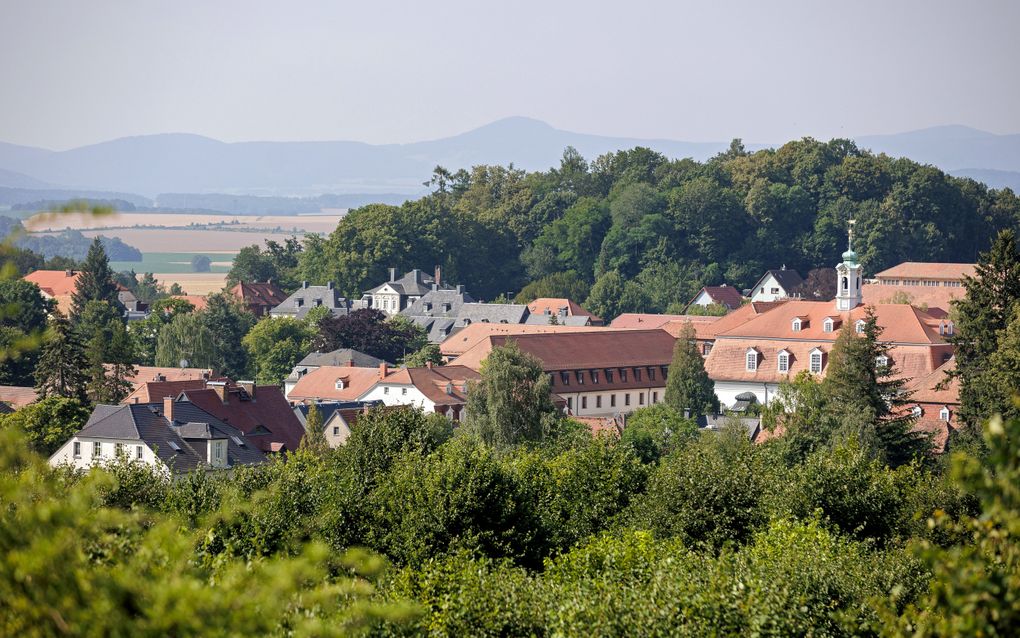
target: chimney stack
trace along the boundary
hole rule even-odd
[[[431,360],[426,362],[426,366],[430,371],[433,367],[433,363]]]
[[[329,290],[333,290],[334,286],[334,282],[330,281],[328,282],[327,283],[327,289]]]
[[[392,282],[396,281],[396,268],[391,267],[390,269],[389,267],[389,281]]]
[[[302,281],[302,289],[307,289],[309,285],[309,282],[307,281]]]
[[[207,388],[213,390],[224,404],[228,403],[228,392],[226,382],[222,381],[208,381],[206,384]]]
[[[238,386],[243,389],[248,393],[252,400],[256,399],[255,398],[256,390],[256,386],[254,381],[250,380],[241,380],[237,382]]]
[[[456,288],[457,294],[463,294],[464,292],[464,285],[458,285]]]
[[[165,418],[173,424],[174,418],[173,414],[174,398],[169,396],[163,398],[163,413]]]
[[[379,364],[379,371],[380,379],[384,379],[388,374],[388,364],[385,362]]]
[[[441,286],[441,266],[436,264],[434,274],[434,282],[436,286]]]

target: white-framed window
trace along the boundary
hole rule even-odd
[[[212,445],[210,463],[217,467],[222,467],[226,466],[226,440],[213,440],[209,442]]]
[[[658,394],[657,392],[653,392],[652,395],[652,402],[653,404],[658,403]]]
[[[616,395],[611,393],[610,398],[610,407],[615,407],[616,405]]]
[[[943,406],[940,410],[939,414],[939,418],[943,421],[949,422],[950,418],[950,411],[947,407]]]
[[[143,446],[137,444],[136,449],[136,453],[135,457],[138,461],[143,459]]]
[[[823,355],[822,350],[816,349],[810,353],[810,371],[816,374],[822,372]]]
[[[625,393],[624,396],[625,401],[624,402],[625,406],[630,406],[631,402],[631,397],[630,393]]]
[[[777,360],[777,368],[779,372],[784,372],[784,373],[789,371],[789,359],[790,355],[787,351],[783,350],[778,353]]]
[[[73,454],[74,458],[81,458],[81,443],[78,441],[73,441]]]
[[[710,353],[712,349],[712,344],[707,342],[705,342],[702,346],[702,355],[707,357]]]
[[[639,392],[638,395],[639,399],[639,403],[640,405],[644,405],[645,401],[645,396],[643,392]]]
[[[124,452],[124,444],[120,443],[116,443],[115,446],[115,455],[116,457],[120,457]]]
[[[388,395],[389,393],[390,388],[388,386],[384,386],[383,391],[384,395]]]
[[[92,457],[95,458],[100,458],[102,455],[102,443],[97,441],[93,442],[93,446]]]
[[[758,362],[758,352],[750,348],[746,353],[746,371],[756,371]]]
[[[791,328],[793,332],[798,332],[802,330],[802,320],[799,318],[794,318],[791,323]]]
[[[876,367],[880,369],[884,369],[888,367],[889,363],[889,357],[884,355],[880,355],[876,357]]]
[[[913,416],[916,417],[920,417],[923,415],[923,411],[921,407],[917,405],[915,405],[912,409],[911,411]]]
[[[597,395],[596,398],[596,408],[601,408],[602,406],[602,399],[601,395]]]
[[[860,319],[855,322],[855,331],[858,335],[864,333],[864,331],[866,324],[865,320]]]
[[[406,395],[407,393],[407,388],[405,387],[406,388],[401,388],[401,395]]]
[[[587,409],[587,396],[582,396],[581,399],[581,408],[583,409]]]
[[[345,389],[346,385],[346,384],[343,378],[338,378],[335,383],[335,387],[337,390],[341,390]]]
[[[338,437],[340,434],[340,427],[338,426],[334,426],[333,429],[333,436]]]

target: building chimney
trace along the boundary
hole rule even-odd
[[[68,277],[73,277],[75,273],[74,270],[65,270],[65,276]]]
[[[327,283],[327,290],[333,290],[334,286],[334,282],[330,281],[328,282]]]
[[[256,392],[256,386],[254,381],[250,380],[240,380],[237,382],[237,386],[245,390],[254,401]]]
[[[352,357],[349,361],[348,359],[347,367],[355,367],[355,363]]]
[[[309,285],[309,282],[307,281],[302,281],[302,289],[307,289]]]
[[[396,281],[396,268],[391,267],[390,269],[389,267],[389,281],[392,282]]]
[[[458,285],[456,288],[457,294],[459,295],[464,293],[464,285]]]
[[[441,285],[441,266],[436,264],[434,274],[434,284],[437,286]]]
[[[379,371],[380,379],[384,379],[388,374],[388,364],[385,362],[379,364]]]
[[[228,391],[226,382],[222,381],[208,381],[206,384],[207,388],[213,390],[224,404],[228,403]]]
[[[163,398],[163,412],[164,416],[171,424],[174,420],[174,398],[169,396]]]

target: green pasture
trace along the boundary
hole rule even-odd
[[[110,265],[116,271],[133,270],[137,273],[151,272],[156,273],[187,273],[194,272],[191,266],[191,261],[194,256],[200,254],[208,256],[213,263],[209,272],[229,272],[229,266],[219,265],[215,262],[231,262],[235,255],[231,254],[199,252],[175,252],[171,253],[157,252],[143,253],[143,260],[138,262],[124,261],[111,261]]]

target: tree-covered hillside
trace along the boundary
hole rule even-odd
[[[687,302],[700,286],[723,283],[748,288],[765,269],[785,265],[805,274],[813,268],[833,266],[845,248],[847,220],[858,219],[858,250],[868,274],[906,260],[973,262],[998,230],[1020,224],[1020,201],[1011,190],[993,191],[973,180],[955,178],[933,167],[863,151],[847,140],[818,141],[809,138],[749,154],[738,140],[725,152],[702,164],[689,159],[671,160],[644,147],[605,155],[589,161],[567,148],[558,168],[529,174],[511,167],[487,166],[451,173],[437,166],[431,182],[432,194],[400,206],[370,205],[351,212],[327,239],[311,238],[303,249],[298,266],[300,279],[334,282],[352,296],[385,278],[388,266],[404,269],[442,265],[446,279],[465,284],[476,296],[488,299],[523,289],[545,295],[592,291],[595,312],[604,298],[617,294],[622,300],[618,311],[667,311]]]

